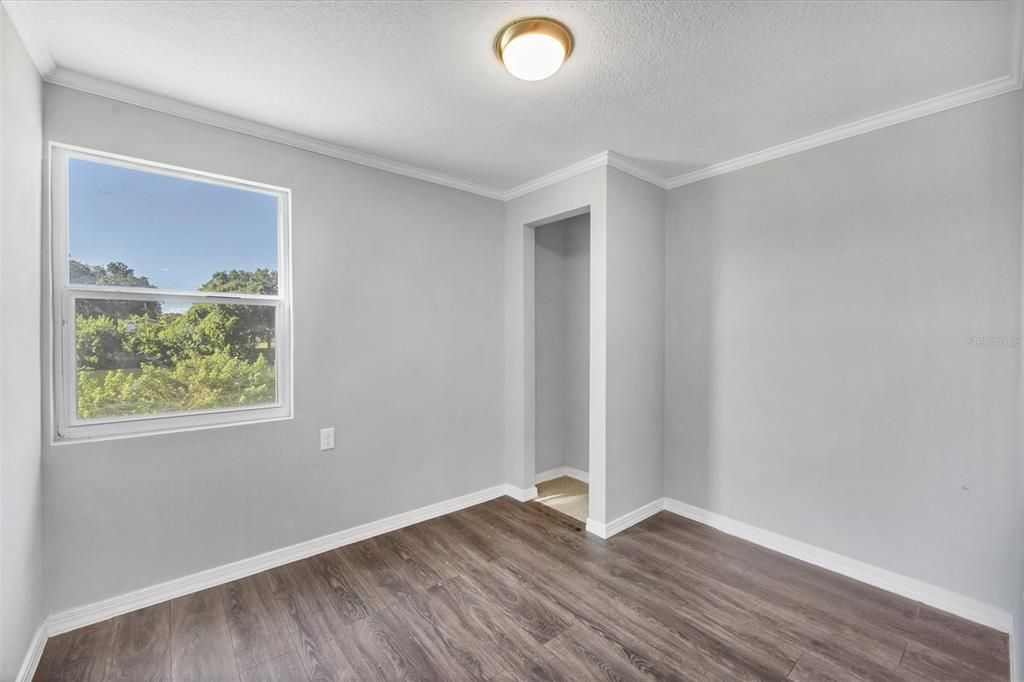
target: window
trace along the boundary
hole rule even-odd
[[[147,433],[287,417],[291,416],[289,248],[289,190],[54,144],[51,148],[52,245],[55,433],[58,440]]]

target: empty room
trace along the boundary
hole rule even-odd
[[[959,682],[1024,680],[1024,1],[555,1],[0,0],[0,681],[609,680],[875,680]]]

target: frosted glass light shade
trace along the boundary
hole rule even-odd
[[[499,33],[496,43],[497,52],[507,70],[518,79],[529,81],[538,81],[549,77],[558,71],[572,50],[572,39],[567,28],[554,20],[543,18],[532,18],[515,22],[507,26]]]

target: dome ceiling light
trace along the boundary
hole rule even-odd
[[[573,43],[571,34],[566,26],[550,18],[532,17],[513,22],[502,29],[496,38],[495,49],[504,66],[514,76],[525,81],[537,81],[547,78],[556,73],[572,51]]]

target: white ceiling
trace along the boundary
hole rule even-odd
[[[609,149],[665,178],[683,174],[822,131],[998,79],[1019,78],[1018,16],[1012,2],[288,2],[21,2],[55,66],[494,188],[506,189]],[[504,71],[491,50],[495,33],[509,20],[535,14],[552,16],[568,24],[577,41],[574,53],[556,76],[538,83],[519,82]]]

